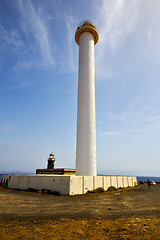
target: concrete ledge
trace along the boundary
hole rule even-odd
[[[104,188],[104,190],[106,190],[111,186],[113,186],[117,188],[124,188],[130,186],[135,186],[137,183],[137,178],[135,177],[119,176],[87,176],[59,175],[50,175],[45,174],[39,175],[41,174],[37,175],[2,175],[1,177],[0,186],[13,189],[27,190],[31,189],[40,190],[44,189],[49,190],[53,192],[57,192],[62,195],[70,195],[83,194],[87,193],[88,190],[93,190],[100,187]]]

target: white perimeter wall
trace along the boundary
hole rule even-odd
[[[104,188],[104,190],[106,190],[111,186],[113,186],[117,188],[122,188],[130,186],[135,186],[137,183],[137,178],[135,177],[119,176],[71,176],[43,175],[2,175],[1,178],[1,183],[6,187],[14,189],[27,190],[31,189],[40,190],[44,189],[49,190],[53,192],[59,192],[59,194],[64,195],[69,195],[84,194],[89,190],[93,190],[100,187]]]

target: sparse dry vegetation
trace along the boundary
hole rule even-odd
[[[56,240],[87,239],[139,239],[160,239],[160,186],[152,186],[149,190],[147,186],[137,188],[117,189],[117,191],[109,191],[92,194],[87,194],[80,196],[56,196],[48,194],[44,191],[38,193],[4,189],[0,188],[0,202],[1,206],[0,211],[0,239],[6,240],[11,239],[58,239]]]

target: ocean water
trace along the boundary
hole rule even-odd
[[[151,180],[155,182],[160,182],[160,177],[156,177],[146,176],[137,176],[137,181],[147,181],[149,178],[150,182]]]
[[[1,180],[1,175],[12,175],[23,174],[21,175],[25,174],[23,175],[28,174],[34,174],[36,173],[31,173],[17,172],[4,172],[6,173],[0,172],[0,178]]]

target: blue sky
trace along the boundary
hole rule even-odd
[[[85,0],[80,1],[68,0],[38,0],[24,0],[0,0],[0,7],[0,171],[18,171],[35,172],[36,168],[45,168],[47,164],[47,157],[50,152],[54,152],[56,159],[56,167],[74,168],[76,152],[76,121],[78,74],[78,47],[74,40],[75,31],[79,23],[85,19],[90,19],[96,24],[100,37],[99,41],[95,48],[96,74],[96,117],[97,139],[97,170],[106,174],[126,174],[159,176],[160,168],[160,77],[160,31],[159,27],[160,19],[159,11],[160,7],[160,1],[136,0]]]

